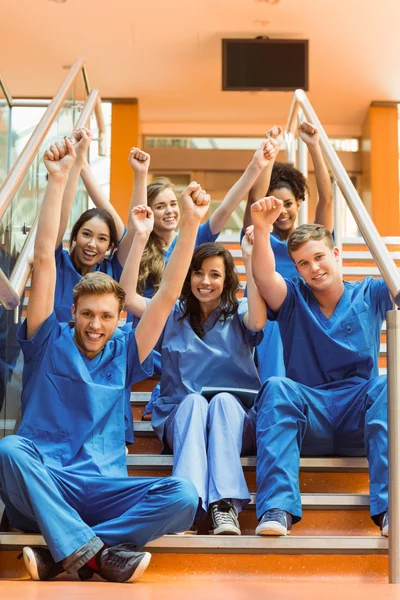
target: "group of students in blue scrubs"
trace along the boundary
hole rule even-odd
[[[44,157],[50,178],[39,221],[28,315],[19,336],[25,359],[21,424],[17,434],[0,441],[0,492],[11,524],[25,531],[41,531],[50,550],[24,548],[24,561],[33,579],[48,579],[60,573],[77,571],[83,580],[96,573],[110,581],[135,581],[149,564],[150,554],[139,551],[148,541],[166,533],[196,533],[199,522],[210,513],[210,534],[241,535],[238,515],[250,499],[239,456],[257,454],[257,535],[285,535],[302,516],[298,479],[300,454],[367,454],[371,469],[371,516],[387,536],[386,379],[377,375],[380,326],[391,301],[383,281],[343,284],[331,235],[333,227],[331,182],[320,150],[318,130],[304,122],[298,132],[308,148],[314,165],[318,194],[315,224],[296,228],[297,212],[308,191],[306,180],[291,164],[275,163],[283,137],[280,127],[272,127],[247,168],[208,221],[200,225],[211,198],[193,181],[182,193],[183,214],[179,235],[180,210],[174,188],[167,179],[159,179],[147,186],[150,155],[133,147],[128,158],[135,175],[127,230],[94,181],[85,157],[92,136],[86,128],[76,132],[74,145],[69,139],[51,146]],[[162,378],[146,412],[166,451],[174,453],[173,477],[163,479],[127,478],[124,441],[134,441],[129,400],[131,385],[153,373],[154,361]],[[235,208],[249,194],[241,244],[247,279],[246,297],[238,299],[239,282],[230,253],[215,241]],[[60,246],[80,175],[97,207],[84,213],[72,229],[69,253]],[[123,305],[130,313],[126,327],[116,328]]]

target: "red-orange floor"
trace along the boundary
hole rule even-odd
[[[0,580],[0,596],[1,600],[124,600],[272,600],[400,600],[400,585],[376,584],[357,584],[342,582],[337,583],[299,582],[288,583],[280,582],[276,583],[239,581],[211,582],[204,581],[190,582],[158,583],[138,582],[134,584],[114,584],[98,582],[79,583],[71,581],[51,582],[13,581]]]

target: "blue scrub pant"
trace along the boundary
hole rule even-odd
[[[219,393],[209,402],[199,394],[192,393],[185,397],[168,417],[165,426],[165,435],[168,446],[173,450],[174,458],[173,475],[187,478],[194,483],[201,501],[196,521],[204,518],[208,505],[221,499],[231,500],[240,512],[243,505],[249,503],[250,497],[240,460],[240,454],[252,454],[255,450],[255,434],[254,421],[236,397],[228,393]]]
[[[381,513],[386,511],[388,506],[387,416],[387,376],[380,376],[367,381],[360,378],[352,378],[313,388],[298,383],[286,378],[271,377],[262,387],[257,398],[257,515],[260,519],[266,510],[278,507],[292,514],[294,523],[301,519],[302,511],[298,479],[300,455],[317,456],[331,455],[358,456],[366,454],[369,463],[370,485],[370,515],[377,524]]]
[[[198,502],[197,491],[189,481],[174,477],[160,478],[112,477],[97,475],[86,476],[63,469],[58,470],[44,465],[42,456],[33,441],[16,435],[10,435],[0,441],[0,495],[6,507],[7,516],[13,526],[26,532],[41,532],[56,563],[63,560],[96,536],[109,546],[129,542],[140,549],[148,542],[165,534],[184,530],[192,525]]]

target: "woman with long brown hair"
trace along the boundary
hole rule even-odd
[[[243,257],[247,272],[248,298],[237,299],[239,284],[231,253],[218,243],[205,243],[196,248],[180,299],[172,310],[156,348],[161,352],[162,365],[160,395],[153,402],[152,424],[157,435],[174,454],[173,474],[185,477],[194,483],[199,495],[199,503],[194,530],[210,508],[212,526],[209,533],[240,535],[238,512],[250,499],[239,455],[254,452],[254,432],[250,409],[252,397],[250,390],[258,391],[260,382],[252,356],[252,350],[262,339],[262,330],[266,321],[266,307],[253,281],[251,267],[252,243],[245,237],[242,241]],[[127,294],[126,305],[138,318],[144,313],[147,300],[137,294]]]

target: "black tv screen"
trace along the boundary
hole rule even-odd
[[[308,90],[308,40],[266,39],[222,39],[222,46],[223,79],[222,90],[239,91],[258,91],[262,90],[277,91],[292,91],[298,88]]]

